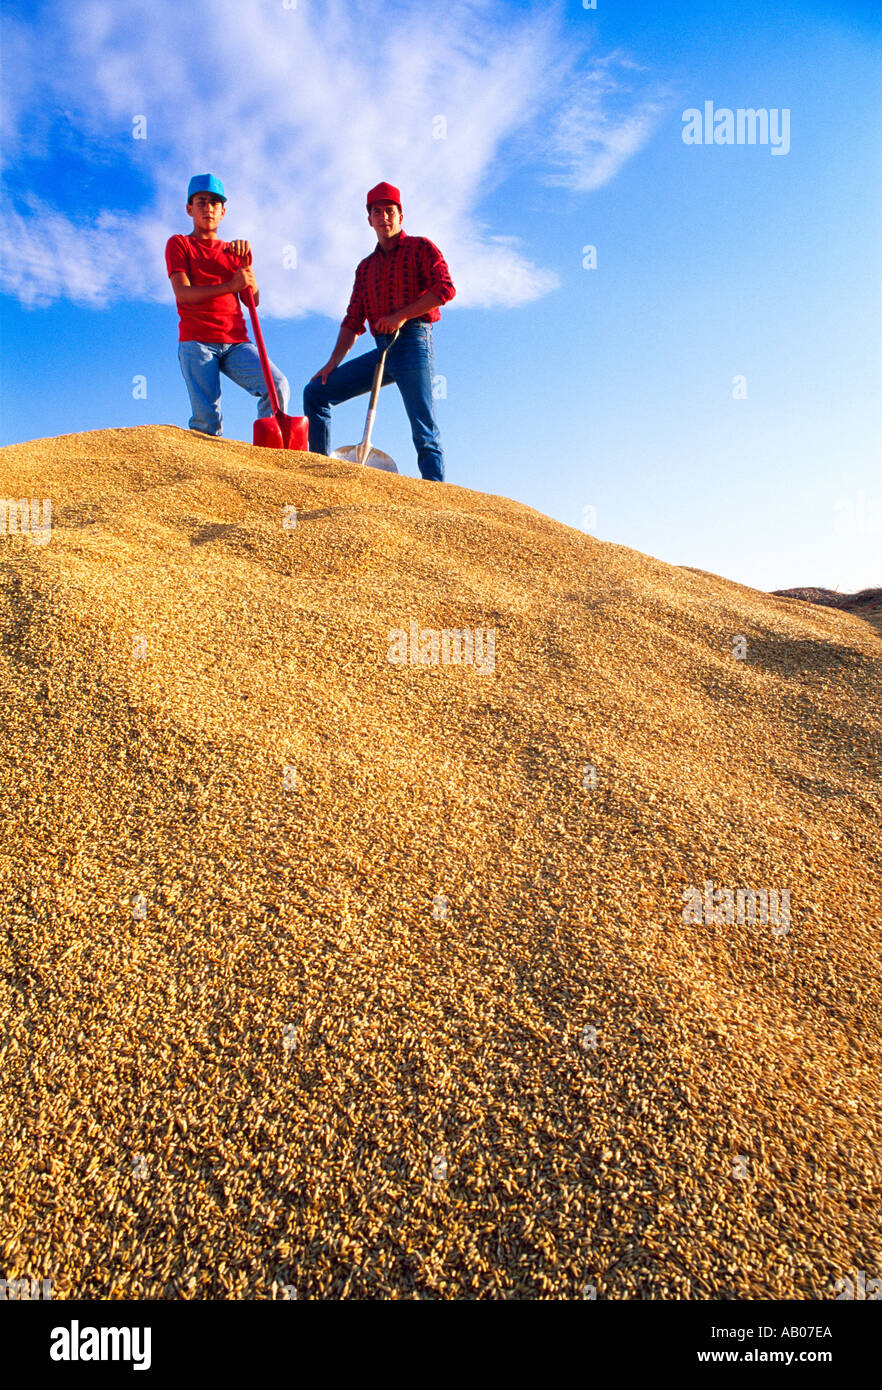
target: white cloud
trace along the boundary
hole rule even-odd
[[[210,169],[225,178],[230,205],[222,233],[251,239],[265,307],[283,318],[313,311],[338,317],[345,308],[355,263],[375,244],[364,214],[364,190],[383,177],[403,187],[406,226],[441,245],[458,288],[456,306],[512,306],[527,303],[557,286],[557,276],[533,262],[514,239],[487,228],[477,215],[481,200],[508,174],[513,150],[540,127],[552,131],[544,152],[553,180],[579,190],[599,187],[649,137],[653,110],[645,104],[612,120],[603,109],[606,92],[622,93],[607,64],[585,68],[585,54],[561,43],[558,10],[463,0],[445,6],[356,0],[301,0],[288,10],[281,0],[195,0],[183,7],[166,0],[79,0],[52,6],[53,23],[15,27],[16,74],[7,110],[7,162],[52,156],[53,111],[77,134],[79,153],[105,168],[131,165],[156,191],[149,208],[86,209],[80,196],[74,212],[31,195],[7,200],[4,239],[15,251],[4,268],[6,287],[28,305],[65,297],[98,307],[120,297],[168,301],[163,249],[170,233],[190,229],[184,208],[187,177]],[[132,119],[147,117],[147,141],[131,140]],[[283,249],[296,247],[297,269],[283,268]]]
[[[81,227],[31,194],[24,199],[26,213],[9,207],[3,216],[3,238],[8,250],[4,274],[5,287],[26,305],[44,305],[61,296],[97,308],[116,298],[153,298],[155,276],[141,254],[151,239],[151,230],[131,215],[124,216],[105,211],[98,214],[91,226]],[[155,225],[152,230],[153,239],[163,234]],[[136,257],[132,258],[132,247],[138,248]]]
[[[634,96],[633,79],[624,75],[644,70],[624,54],[616,52],[596,62],[586,71],[572,96],[555,114],[542,150],[553,171],[543,176],[545,182],[581,192],[593,191],[615,177],[622,165],[646,144],[657,126],[664,110],[665,96],[661,90]]]

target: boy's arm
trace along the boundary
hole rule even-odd
[[[235,271],[230,280],[219,285],[201,286],[192,286],[185,271],[174,272],[170,277],[176,300],[181,303],[197,304],[227,293],[239,293],[247,288],[251,288],[255,294],[255,302],[257,302],[257,285],[253,270],[248,267],[244,267]]]

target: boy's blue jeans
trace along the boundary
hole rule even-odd
[[[431,323],[411,320],[403,325],[395,342],[388,351],[384,371],[384,386],[394,382],[400,391],[410,423],[420,473],[424,479],[444,481],[444,463],[439,430],[435,417],[432,392],[434,358]],[[370,391],[379,356],[391,335],[374,335],[377,348],[339,366],[329,375],[324,386],[319,377],[308,382],[303,392],[303,410],[309,421],[309,451],[328,455],[330,451],[331,407]]]
[[[216,436],[222,434],[222,420],[220,374],[226,375],[253,395],[259,397],[258,417],[265,418],[272,414],[257,348],[250,341],[235,343],[187,341],[179,343],[179,360],[191,401],[192,414],[189,429]],[[287,413],[290,394],[287,378],[270,362],[271,371],[276,387],[282,412]]]

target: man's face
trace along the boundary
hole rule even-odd
[[[389,202],[378,202],[372,204],[369,215],[369,220],[376,233],[389,237],[397,235],[402,229],[402,215],[397,203]]]
[[[225,203],[215,194],[204,192],[199,192],[194,195],[192,199],[187,205],[188,214],[194,219],[194,229],[198,232],[214,232],[225,215]]]

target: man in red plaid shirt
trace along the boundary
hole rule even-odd
[[[385,357],[384,384],[397,383],[409,418],[421,477],[443,482],[444,464],[432,393],[433,356],[432,324],[440,319],[440,306],[454,298],[455,291],[445,260],[432,241],[404,233],[400,190],[384,181],[371,189],[367,196],[368,219],[377,236],[377,248],[357,266],[352,296],[331,357],[304,389],[303,410],[309,421],[309,449],[316,453],[329,454],[331,407],[370,390],[379,355],[397,330],[398,336]],[[378,347],[340,367],[357,338],[365,331],[365,318]]]

